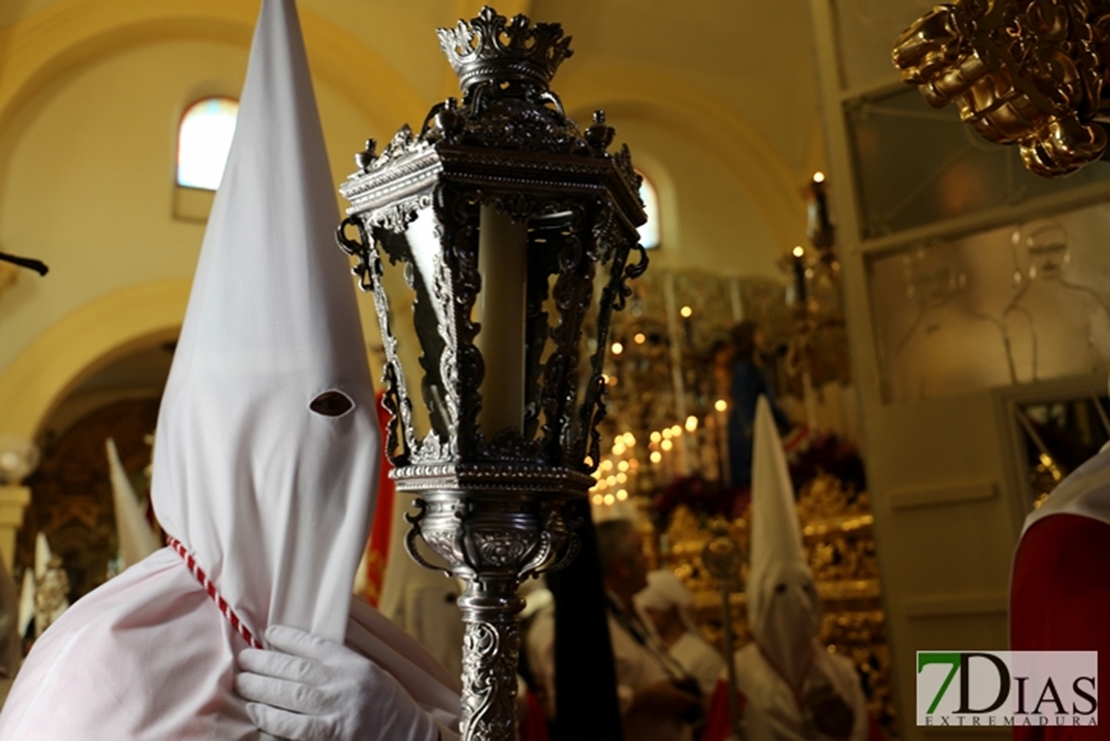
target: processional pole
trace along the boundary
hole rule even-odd
[[[578,540],[562,513],[565,502],[585,499],[601,454],[597,425],[605,414],[603,366],[611,315],[632,294],[627,282],[643,273],[648,261],[636,230],[645,218],[629,150],[607,152],[615,133],[600,110],[583,132],[567,116],[549,81],[571,51],[560,25],[505,18],[486,6],[475,19],[438,32],[441,45],[460,79],[461,101],[451,98],[433,107],[417,132],[404,125],[380,155],[373,141],[355,158],[359,168],[339,189],[351,205],[338,233],[341,246],[360,259],[355,269],[363,288],[373,293],[386,355],[383,402],[392,415],[385,441],[398,491],[416,495],[406,543],[414,560],[459,578],[467,585],[458,603],[465,623],[461,734],[466,741],[513,741],[516,732],[515,699],[519,645],[517,588],[523,579],[562,566],[575,556]],[[419,364],[404,366],[393,327],[411,322],[405,335],[419,342]],[[419,538],[447,564],[435,568],[417,546]],[[395,289],[406,285],[412,312]],[[392,270],[403,270],[403,279],[386,280]]]
[[[740,576],[743,559],[743,555],[734,539],[730,538],[727,527],[716,527],[714,531],[714,536],[705,546],[702,556],[704,566],[717,583],[721,598],[725,655],[727,666],[728,692],[728,703],[731,733],[730,739],[743,740],[740,725],[740,713],[736,672],[734,656],[735,639],[730,594],[740,590]]]

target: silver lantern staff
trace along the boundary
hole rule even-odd
[[[631,293],[628,283],[647,267],[636,229],[645,219],[629,149],[608,152],[614,133],[600,110],[583,132],[567,116],[549,81],[571,50],[559,24],[533,23],[521,14],[509,20],[487,7],[475,18],[439,32],[441,44],[459,78],[462,96],[433,106],[417,133],[405,125],[380,154],[373,140],[355,159],[359,167],[339,188],[351,205],[338,233],[342,247],[360,259],[355,269],[364,288],[373,292],[385,350],[384,403],[392,414],[386,444],[398,490],[416,495],[407,544],[415,560],[430,565],[417,546],[421,538],[467,586],[458,603],[464,619],[462,736],[468,740],[510,741],[514,736],[520,581],[572,559],[578,542],[562,515],[564,502],[584,499],[600,457],[599,421],[605,415],[603,366],[611,314]],[[418,361],[405,366],[393,328],[401,322],[419,345]]]

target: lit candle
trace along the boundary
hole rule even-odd
[[[484,360],[485,373],[481,386],[482,406],[479,416],[480,429],[489,438],[511,427],[518,430],[523,428],[524,400],[525,305],[527,257],[527,224],[517,224],[491,206],[482,205],[481,210],[478,260],[482,283],[478,298],[478,318],[481,328],[476,338],[476,345]]]
[[[835,233],[829,217],[826,183],[824,173],[816,172],[813,177],[810,185],[811,199],[807,209],[808,214],[807,235],[813,245],[820,251],[831,247],[835,241]]]
[[[693,313],[692,307],[686,305],[681,308],[680,313],[682,320],[686,344],[691,348],[694,344],[694,337],[691,317]]]
[[[714,405],[716,415],[714,419],[715,423],[715,445],[718,462],[718,473],[721,489],[727,488],[729,483],[728,460],[727,439],[726,434],[728,418],[728,403],[723,399],[718,399]]]
[[[803,248],[799,245],[794,248],[793,253],[793,263],[795,282],[795,301],[800,304],[805,304],[807,297],[805,267],[803,258],[804,254]]]

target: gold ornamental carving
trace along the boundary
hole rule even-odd
[[[1026,169],[1045,177],[1063,176],[1101,158],[1108,142],[1105,128],[1094,120],[1103,110],[1102,92],[1110,58],[1110,3],[1105,0],[958,0],[935,7],[900,35],[893,50],[893,61],[905,82],[917,85],[927,103],[938,108],[955,102],[961,117],[989,142],[1018,145]]]

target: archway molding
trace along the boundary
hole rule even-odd
[[[0,132],[28,98],[68,71],[124,49],[171,39],[191,39],[224,42],[248,49],[259,9],[256,0],[62,0],[0,32],[0,49],[4,49],[3,75],[0,79]],[[394,69],[358,38],[306,8],[299,11],[312,75],[344,96],[369,122],[390,132],[401,121],[421,120],[428,106]]]
[[[17,355],[0,376],[0,409],[4,409],[4,430],[29,439],[34,438],[53,410],[70,391],[95,372],[118,359],[138,350],[177,338],[184,316],[192,279],[180,278],[136,285],[110,293],[80,307],[53,324]]]
[[[805,239],[805,205],[800,197],[797,176],[771,143],[731,107],[711,94],[693,87],[688,82],[655,70],[620,65],[590,66],[580,71],[562,70],[554,85],[564,102],[572,104],[567,112],[582,126],[588,126],[593,110],[605,109],[609,120],[617,129],[617,141],[620,141],[620,117],[626,117],[654,124],[705,149],[741,184],[755,206],[763,214],[770,229],[784,249]]]

